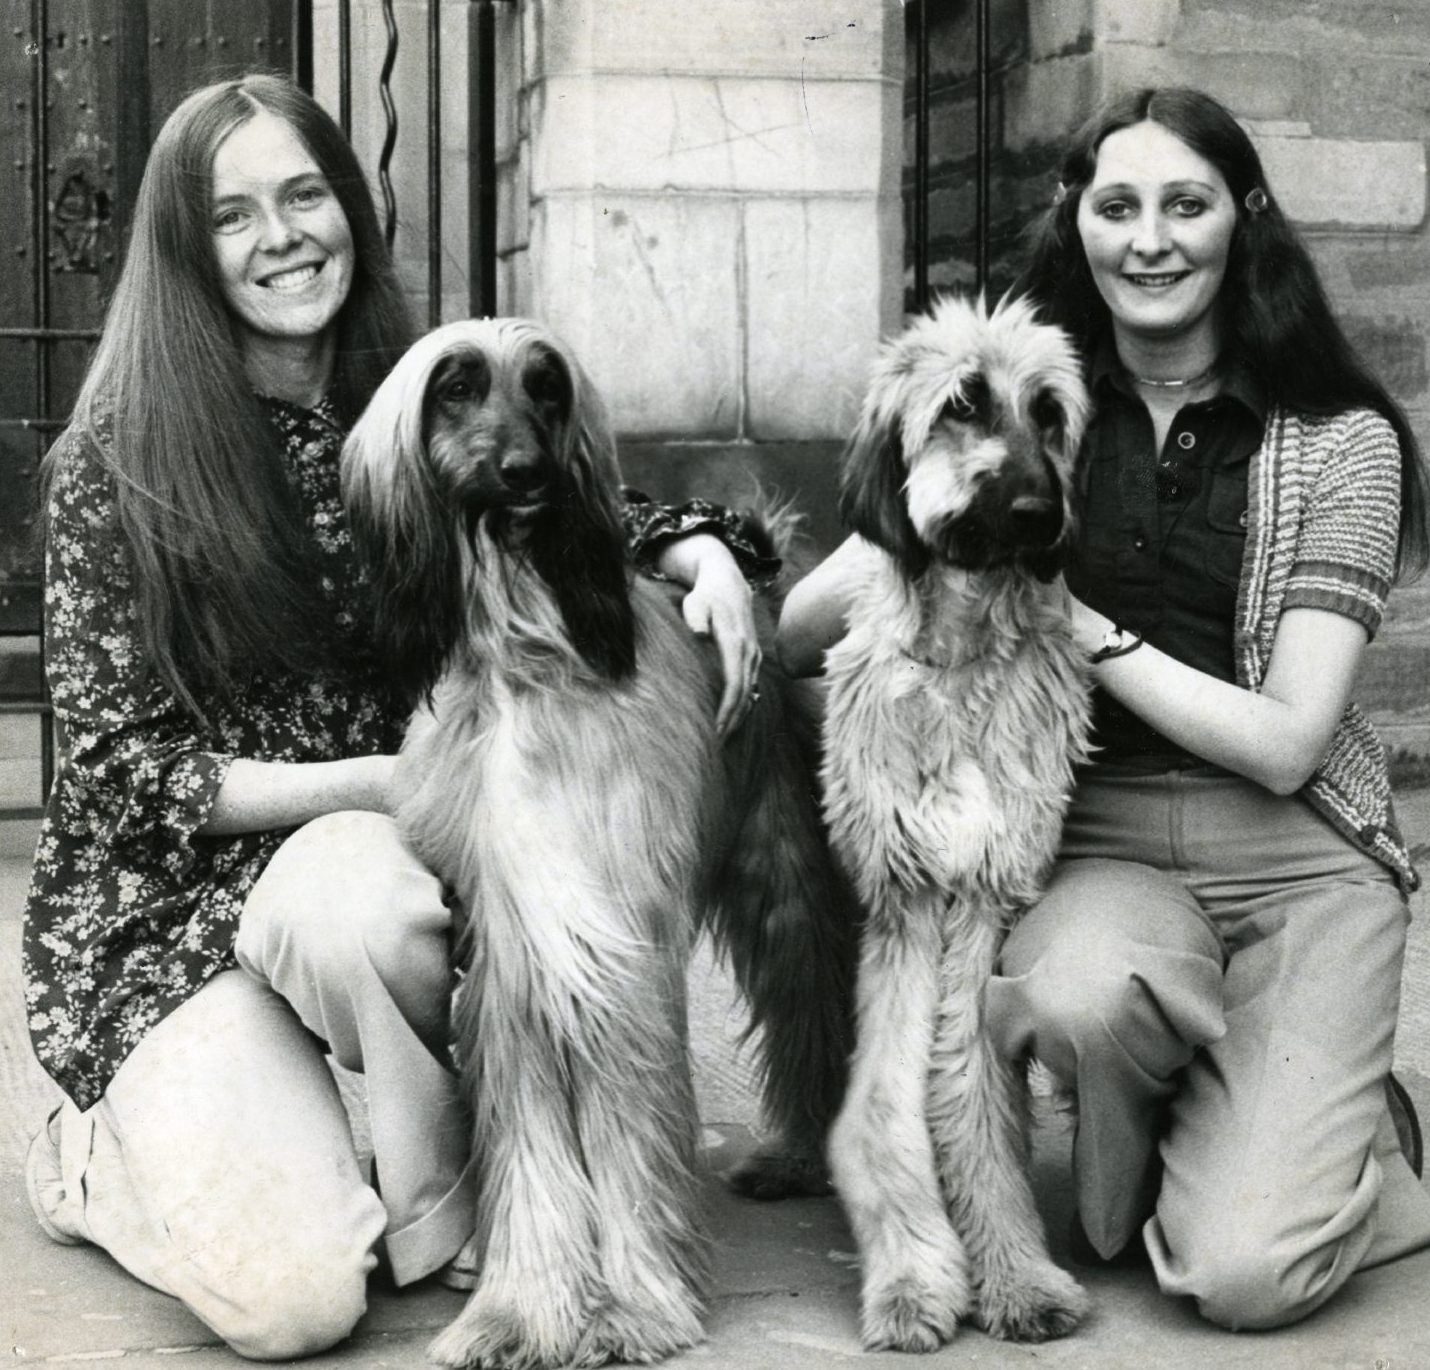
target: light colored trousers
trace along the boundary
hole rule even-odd
[[[98,1244],[141,1280],[178,1298],[242,1355],[284,1359],[325,1349],[345,1337],[366,1309],[366,1280],[383,1249],[398,1285],[429,1274],[458,1252],[473,1230],[476,1195],[468,1163],[471,1129],[447,1055],[452,923],[439,883],[404,846],[390,818],[350,811],[313,820],[284,842],[245,903],[236,944],[240,969],[221,973],[150,1033],[123,1064],[99,1104],[83,1115],[69,1105],[60,1113],[59,1138],[65,1197],[58,1224]],[[340,1064],[366,1076],[378,1193],[366,1182],[323,1044]]]
[[[1059,860],[1044,898],[1011,932],[988,997],[989,1026],[1003,1053],[1037,1056],[1078,1098],[1073,1171],[1079,1216],[1093,1248],[1108,1257],[1141,1232],[1163,1291],[1195,1298],[1204,1317],[1229,1328],[1269,1328],[1297,1320],[1322,1304],[1355,1270],[1430,1244],[1430,1199],[1400,1154],[1385,1103],[1409,913],[1389,874],[1297,798],[1280,798],[1248,781],[1206,767],[1153,774],[1107,765],[1092,768],[1073,799]]]

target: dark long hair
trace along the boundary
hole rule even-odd
[[[1061,196],[1032,227],[1027,265],[1015,288],[1039,302],[1044,317],[1066,328],[1088,355],[1111,334],[1111,315],[1096,288],[1076,226],[1081,195],[1092,179],[1101,142],[1113,133],[1148,120],[1166,129],[1220,171],[1230,191],[1237,216],[1218,304],[1227,348],[1253,375],[1273,403],[1295,412],[1319,416],[1361,406],[1382,413],[1395,431],[1401,451],[1401,508],[1397,568],[1402,578],[1418,576],[1430,559],[1430,489],[1417,444],[1403,411],[1356,353],[1337,323],[1309,253],[1276,200],[1251,139],[1227,109],[1208,95],[1185,88],[1144,88],[1114,99],[1098,110],[1073,137],[1060,168]],[[1247,196],[1259,189],[1266,199],[1263,208],[1248,209]]]
[[[266,110],[289,124],[328,181],[349,223],[355,255],[351,289],[337,317],[333,399],[343,424],[350,424],[412,337],[410,319],[360,166],[337,125],[312,98],[282,78],[259,74],[214,84],[191,93],[165,121],[150,153],[136,203],[132,235],[96,353],[76,404],[74,422],[92,432],[112,429],[112,439],[98,446],[114,477],[115,525],[131,561],[139,633],[149,666],[192,712],[201,718],[200,693],[228,690],[255,670],[320,670],[332,660],[331,610],[324,610],[310,566],[311,545],[272,430],[247,379],[233,320],[222,296],[212,233],[212,165],[219,146],[234,129]]]

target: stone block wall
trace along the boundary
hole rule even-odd
[[[517,306],[544,317],[573,343],[606,397],[620,430],[631,436],[705,442],[757,443],[839,437],[849,430],[877,338],[898,323],[899,217],[898,107],[901,99],[902,9],[887,0],[724,0],[695,14],[661,0],[536,0],[524,9],[524,124],[511,154],[512,181],[528,208],[503,244]]]

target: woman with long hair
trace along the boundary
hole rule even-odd
[[[55,1241],[97,1243],[145,1282],[178,1297],[243,1355],[277,1359],[321,1350],[346,1336],[365,1307],[365,1280],[381,1255],[399,1285],[433,1274],[468,1288],[474,1204],[468,1126],[447,1051],[453,917],[437,879],[406,850],[388,813],[391,775],[408,705],[386,682],[369,638],[366,596],[339,500],[338,457],[345,432],[413,334],[360,167],[329,115],[283,79],[254,75],[197,90],[167,119],[148,158],[126,261],[74,417],[45,462],[47,676],[68,749],[42,827],[25,921],[26,1004],[35,1052],[68,1097],[33,1140],[25,1174],[37,1220]],[[626,525],[637,563],[687,585],[686,621],[715,639],[726,672],[719,724],[736,727],[749,706],[758,653],[746,579],[775,569],[737,516],[698,501],[676,509],[632,502]],[[375,1175],[364,1176],[325,1054],[365,1075]]]
[[[1017,286],[1080,346],[1094,407],[1081,458],[1083,508],[1068,571],[1075,634],[1093,664],[1095,759],[1081,770],[1047,892],[1010,933],[987,1002],[987,1026],[1009,1057],[1037,1056],[1078,1099],[1073,1179],[1084,1259],[1148,1257],[1165,1292],[1194,1297],[1204,1317],[1232,1329],[1289,1324],[1324,1303],[1354,1271],[1430,1243],[1430,1200],[1402,1156],[1387,1104],[1409,894],[1419,883],[1392,808],[1386,755],[1351,691],[1393,581],[1422,571],[1427,559],[1427,477],[1404,415],[1355,354],[1332,314],[1310,258],[1278,204],[1251,140],[1225,107],[1195,90],[1135,91],[1101,108],[1071,141],[1053,205],[1033,232],[1029,264]],[[785,664],[809,672],[842,631],[851,553],[839,551],[791,593],[780,629]]]

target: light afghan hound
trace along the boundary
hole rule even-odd
[[[1026,302],[1006,300],[993,312],[950,298],[883,349],[846,457],[841,504],[847,522],[868,544],[845,639],[829,652],[824,775],[826,815],[836,850],[854,878],[865,909],[857,984],[857,1041],[845,1103],[830,1139],[830,1163],[858,1241],[863,1267],[861,1328],[865,1347],[926,1351],[946,1342],[971,1314],[993,1335],[1031,1342],[1067,1334],[1086,1311],[1084,1291],[1050,1259],[1026,1173],[1025,1080],[994,1053],[983,1029],[984,993],[1005,930],[1038,895],[1055,854],[1075,764],[1086,757],[1087,667],[1073,644],[1059,566],[1070,528],[1073,472],[1087,406],[1076,357],[1061,331],[1038,323]]]
[[[660,1359],[700,1340],[708,1251],[695,1163],[697,1119],[687,1052],[685,968],[702,923],[731,958],[760,1042],[766,1109],[779,1140],[739,1177],[745,1190],[766,1197],[824,1185],[823,1136],[838,1106],[852,1038],[852,986],[857,936],[852,892],[842,893],[821,828],[815,782],[819,721],[802,689],[765,664],[751,715],[722,746],[714,723],[720,684],[714,649],[687,630],[667,588],[634,574],[627,550],[615,450],[599,401],[572,354],[532,322],[509,319],[451,323],[416,343],[381,387],[344,448],[344,491],[357,541],[375,581],[379,646],[418,707],[398,763],[399,822],[419,854],[453,889],[465,914],[466,975],[455,1017],[481,1179],[474,1225],[483,1251],[477,1285],[461,1316],[433,1342],[432,1355],[449,1366],[535,1367]]]

